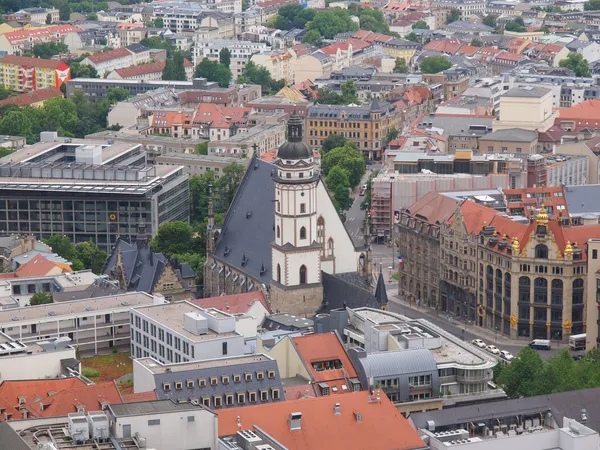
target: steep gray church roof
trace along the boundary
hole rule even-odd
[[[274,238],[274,183],[271,177],[271,172],[276,167],[255,157],[251,160],[244,177],[241,182],[233,202],[228,211],[221,232],[215,246],[213,257],[267,284],[272,280],[272,267],[271,244]],[[244,256],[246,262],[242,263]]]

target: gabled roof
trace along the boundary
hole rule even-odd
[[[255,425],[290,450],[312,450],[319,449],[338,450],[355,449],[386,450],[393,449],[397,450],[424,449],[426,445],[388,398],[380,392],[380,400],[370,399],[369,391],[360,391],[338,396],[326,396],[236,408],[229,408],[218,411],[218,433],[220,437],[234,435],[241,429],[252,429]],[[301,413],[301,430],[291,430],[288,420],[291,413]],[[335,403],[339,403],[340,415],[334,415]],[[360,412],[360,422],[355,416]]]
[[[464,224],[467,232],[478,234],[481,229],[484,222],[489,225],[493,218],[497,215],[498,211],[491,208],[489,208],[471,200],[465,200],[460,206],[460,210],[462,215]]]
[[[314,382],[326,382],[345,381],[346,378],[354,378],[358,376],[356,371],[349,358],[343,346],[335,332],[330,333],[316,334],[311,334],[299,337],[292,337],[291,339],[299,356],[303,361]],[[332,360],[340,360],[343,369],[315,369],[312,364]],[[342,389],[338,387],[338,393],[346,393]]]
[[[459,201],[435,192],[429,192],[406,209],[407,213],[414,217],[424,220],[431,224],[440,224],[445,222],[449,219],[459,206]]]
[[[86,58],[94,64],[98,64],[104,62],[110,61],[112,60],[126,57],[131,56],[131,52],[125,48],[121,47],[116,49],[104,52],[97,53]]]
[[[330,274],[322,272],[321,277],[323,288],[323,303],[320,312],[327,312],[334,309],[345,308],[349,308],[370,307],[379,309],[381,305],[377,301],[371,289],[360,275],[354,272],[341,274]]]
[[[63,272],[72,272],[72,269],[67,264],[63,264],[51,261],[39,253],[29,261],[18,268],[14,274],[18,277],[29,277],[42,276],[46,275],[56,267],[57,267]]]
[[[13,55],[6,55],[0,59],[0,63],[11,64],[21,66],[34,67],[57,70],[58,69],[63,70],[68,67],[64,62],[57,60],[51,60],[39,58],[21,56]]]
[[[376,287],[375,296],[376,300],[381,304],[379,305],[386,305],[389,303],[385,283],[382,272],[380,270],[379,274]]]
[[[50,87],[44,88],[28,92],[4,99],[5,100],[0,101],[0,106],[9,104],[13,104],[21,107],[26,106],[58,97],[64,97],[59,88],[52,86]]]
[[[257,302],[261,303],[270,314],[271,310],[268,304],[262,291],[257,291],[248,293],[228,295],[199,299],[193,299],[189,301],[197,306],[204,308],[214,308],[220,311],[230,314],[240,314],[247,313],[254,303]]]

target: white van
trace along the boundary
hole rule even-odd
[[[535,339],[530,343],[528,344],[530,348],[535,349],[546,350],[550,350],[551,348],[551,344],[549,340]]]

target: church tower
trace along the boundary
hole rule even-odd
[[[323,297],[320,260],[321,246],[317,241],[317,187],[319,180],[312,151],[303,139],[303,121],[298,115],[292,115],[288,122],[288,140],[279,148],[272,176],[275,186],[274,240],[272,244],[272,276],[270,301],[273,311],[289,312],[298,315],[313,315],[320,307]]]

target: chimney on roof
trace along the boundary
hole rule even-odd
[[[300,412],[294,412],[289,414],[289,417],[288,421],[290,429],[290,431],[299,430],[301,430],[301,423],[302,413]]]
[[[334,415],[341,415],[340,406],[341,406],[340,403],[335,403],[334,408]]]

